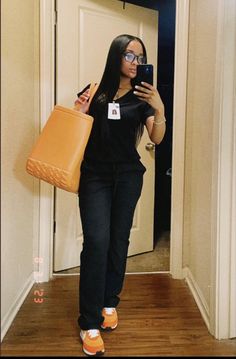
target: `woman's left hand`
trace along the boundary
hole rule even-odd
[[[164,117],[164,105],[159,94],[159,93],[156,88],[149,84],[145,82],[140,83],[143,86],[137,86],[136,84],[134,94],[141,100],[146,102],[156,111],[158,115]]]

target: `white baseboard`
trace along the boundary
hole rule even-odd
[[[210,325],[210,321],[209,308],[203,295],[189,268],[185,267],[183,270],[184,277],[194,298],[197,305],[199,309],[205,323],[209,331]]]
[[[1,342],[11,325],[16,315],[20,308],[35,282],[34,277],[34,273],[32,273],[26,281],[25,284],[22,289],[19,293],[16,299],[12,305],[9,310],[3,318],[2,322],[1,323]]]

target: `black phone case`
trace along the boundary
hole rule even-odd
[[[138,65],[137,68],[137,75],[135,79],[135,85],[141,85],[141,82],[146,82],[152,85],[153,85],[153,65],[151,64],[145,64],[143,65]]]

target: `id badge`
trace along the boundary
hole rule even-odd
[[[114,103],[108,103],[108,119],[115,120],[119,120],[121,119],[120,114],[120,107],[119,103],[118,103],[112,102]]]

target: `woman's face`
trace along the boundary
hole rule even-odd
[[[137,66],[139,63],[137,57],[132,61],[134,62],[127,61],[124,56],[122,56],[121,67],[121,76],[123,76],[132,79],[136,77],[137,73]],[[143,48],[140,42],[136,40],[134,40],[130,42],[127,47],[125,53],[131,53],[137,56],[143,56]]]

